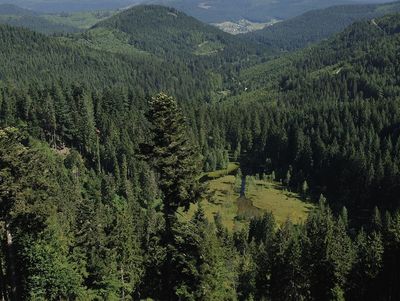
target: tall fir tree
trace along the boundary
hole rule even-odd
[[[158,179],[158,186],[162,193],[163,207],[163,211],[165,222],[165,229],[162,242],[166,249],[166,257],[163,272],[164,290],[165,296],[168,300],[172,300],[176,297],[174,289],[178,280],[173,277],[174,273],[171,273],[177,266],[172,266],[173,254],[176,250],[177,244],[176,237],[174,234],[177,223],[177,210],[181,207],[188,211],[190,204],[197,202],[200,198],[203,192],[202,186],[199,181],[200,164],[199,155],[189,139],[185,120],[181,111],[178,107],[177,102],[171,97],[161,92],[149,101],[149,110],[147,114],[147,118],[149,122],[152,135],[150,143],[142,146],[142,152],[148,160],[149,163],[157,173]]]

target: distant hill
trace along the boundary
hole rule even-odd
[[[0,24],[7,24],[13,26],[26,28],[46,34],[61,33],[68,33],[80,31],[75,27],[54,22],[48,20],[40,15],[39,13],[10,4],[4,4],[0,6]]]
[[[38,13],[32,10],[22,8],[18,6],[11,4],[0,4],[0,15],[6,15],[25,16],[34,16],[39,15]]]
[[[129,45],[139,50],[145,51],[163,57],[174,57],[178,56],[183,59],[187,56],[207,56],[221,54],[228,52],[231,57],[236,54],[256,51],[254,46],[252,49],[252,43],[245,42],[242,38],[236,38],[231,35],[226,33],[215,27],[201,22],[173,8],[169,8],[161,6],[153,5],[148,6],[140,5],[126,10],[95,25],[86,35],[95,34],[105,30],[111,31],[115,35],[124,39],[124,43]]]
[[[333,5],[363,3],[381,3],[385,0],[273,0],[172,0],[14,0],[12,3],[19,6],[47,13],[73,12],[84,11],[104,10],[121,8],[125,8],[133,5],[142,4],[158,4],[173,7],[204,22],[211,23],[219,23],[227,21],[238,21],[242,19],[246,19],[253,22],[266,22],[274,18],[283,19],[287,19],[301,14],[309,10],[325,8]],[[0,4],[10,3],[10,0],[0,0]]]
[[[45,13],[54,13],[69,12],[67,13],[76,12],[89,11],[106,10],[127,7],[134,4],[138,4],[141,0],[13,0],[15,1],[7,0],[0,0],[0,4],[12,3],[21,7],[27,8]]]
[[[282,50],[292,50],[304,47],[309,44],[325,39],[341,31],[348,26],[356,21],[366,19],[370,19],[382,16],[386,14],[400,11],[400,2],[393,3],[361,5],[348,5],[336,6],[324,9],[311,11],[294,18],[280,22],[256,32],[250,33],[246,36],[251,39],[265,45]]]
[[[84,11],[68,13],[69,12],[53,13],[47,13],[40,15],[44,18],[50,21],[55,23],[72,27],[78,28],[82,30],[88,29],[90,28],[99,22],[104,20],[119,12],[119,10],[96,10],[94,11]]]
[[[255,22],[265,22],[274,19],[287,19],[301,14],[309,10],[325,8],[330,6],[344,4],[369,3],[380,3],[383,1],[377,0],[373,1],[361,0],[357,1],[353,0],[280,0],[273,1],[267,0],[143,0],[143,3],[150,4],[159,4],[173,7],[199,19],[199,20],[210,23],[218,23],[226,21],[237,21],[243,19]]]

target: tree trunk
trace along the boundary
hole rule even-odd
[[[175,216],[171,208],[166,204],[164,206],[165,228],[163,238],[163,244],[166,249],[166,256],[164,264],[164,267],[162,275],[162,279],[164,283],[163,288],[163,293],[165,300],[172,300],[176,299],[174,288],[174,277],[173,273],[174,267],[172,261],[173,256],[172,256],[174,241],[173,226],[175,222]]]
[[[7,301],[7,291],[6,286],[7,288],[6,282],[5,267],[4,257],[0,257],[0,300],[3,301]]]
[[[101,164],[100,151],[99,138],[100,140],[99,135],[100,134],[97,134],[96,145],[97,161],[97,168],[99,173],[101,173]]]
[[[122,289],[122,293],[121,300],[124,301],[125,299],[125,285],[124,274],[124,270],[122,266],[121,267],[120,271],[121,275],[121,277],[122,287],[123,285]]]
[[[8,279],[11,290],[10,293],[10,300],[15,301],[19,300],[18,297],[17,286],[17,282],[15,268],[15,255],[13,243],[13,239],[12,234],[9,228],[9,225],[6,225],[6,246],[8,274]]]

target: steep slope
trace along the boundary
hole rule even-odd
[[[304,47],[309,44],[316,42],[329,37],[341,31],[354,22],[365,19],[370,19],[382,16],[388,13],[400,12],[400,2],[396,2],[378,5],[377,4],[359,5],[351,5],[337,6],[319,10],[314,10],[297,17],[277,23],[265,29],[246,35],[251,39],[263,44],[283,50],[292,50]]]
[[[281,93],[283,97],[292,101],[305,101],[331,99],[346,99],[369,98],[376,99],[400,95],[399,85],[400,63],[398,56],[398,52],[400,48],[399,27],[400,14],[393,14],[381,18],[355,23],[344,31],[331,39],[313,47],[289,54],[263,64],[255,66],[243,71],[241,75],[241,82],[249,91],[258,91],[266,89],[271,89]]]
[[[75,27],[54,22],[50,21],[43,17],[38,13],[31,10],[21,8],[17,6],[10,4],[4,4],[0,6],[0,24],[7,24],[13,26],[26,28],[46,34],[61,33],[71,33],[79,31],[79,29]]]

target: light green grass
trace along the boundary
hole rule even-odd
[[[219,170],[206,173],[207,177],[211,179],[215,179],[218,178],[231,174],[237,170],[240,166],[239,163],[231,162],[230,162],[227,167],[226,169]]]
[[[252,185],[247,185],[246,198],[239,198],[239,194],[234,190],[235,180],[235,176],[228,175],[209,181],[209,190],[211,197],[207,200],[202,200],[202,206],[205,212],[206,217],[213,222],[215,214],[220,213],[223,225],[230,230],[235,230],[241,228],[248,223],[251,217],[260,216],[267,212],[272,212],[278,224],[282,224],[288,219],[297,224],[303,222],[307,217],[308,213],[313,207],[313,205],[303,202],[297,194],[285,191],[280,183],[257,180]],[[197,204],[191,206],[190,210],[185,214],[185,219],[191,219],[198,206]]]
[[[253,201],[253,206],[254,206],[260,209],[264,212],[272,212],[278,224],[282,224],[288,219],[297,224],[304,222],[308,215],[308,213],[313,207],[313,205],[302,201],[298,194],[286,191],[281,184],[274,182],[256,181],[256,185],[247,189],[249,190],[246,194],[247,198]]]
[[[50,21],[60,24],[76,27],[82,29],[86,29],[90,28],[97,23],[110,17],[119,11],[97,11],[95,12],[85,12],[69,13],[53,14],[41,15],[45,18]]]
[[[136,56],[150,56],[150,54],[146,52],[136,48],[133,45],[129,44],[129,40],[128,36],[124,33],[116,30],[112,30],[103,28],[95,28],[88,31],[76,41],[81,44],[98,50],[109,51],[107,52],[117,53]]]
[[[243,227],[243,222],[235,220],[235,218],[237,215],[238,208],[236,202],[238,194],[234,192],[234,186],[235,176],[224,176],[217,179],[210,181],[208,189],[212,195],[210,200],[203,200],[201,203],[204,210],[206,216],[209,221],[214,221],[214,214],[220,213],[222,220],[223,225],[227,228],[231,230]],[[195,204],[190,207],[189,211],[185,214],[187,219],[190,219],[198,208],[198,204]]]
[[[211,55],[223,50],[224,49],[224,45],[223,44],[219,42],[209,41],[205,41],[197,46],[197,48],[194,52],[194,54],[200,56],[204,56]]]

